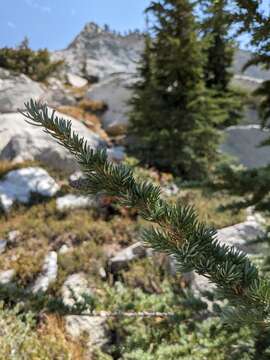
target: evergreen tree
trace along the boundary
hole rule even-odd
[[[256,52],[251,59],[245,66],[244,69],[248,68],[250,66],[255,65],[259,65],[263,68],[269,70],[270,68],[270,17],[265,17],[267,18],[262,18],[261,23],[254,29],[253,36],[252,45],[256,47]],[[260,101],[259,108],[259,112],[262,122],[262,127],[270,128],[270,81],[266,80],[254,91],[254,95],[257,96]],[[270,144],[270,138],[269,141],[265,142],[265,146]]]
[[[231,26],[231,13],[227,10],[228,0],[218,0],[214,1],[208,0],[203,0],[205,18],[202,24],[203,35],[207,45],[206,46],[207,59],[204,68],[204,74],[207,87],[217,89],[215,90],[227,91],[229,86],[230,81],[233,75],[231,70],[234,54],[234,45],[232,40],[229,35]]]
[[[206,56],[206,60],[204,66],[204,75],[207,88],[211,89],[213,98],[220,110],[220,119],[218,123],[221,128],[237,124],[242,119],[243,111],[243,95],[237,91],[232,89],[230,84],[233,74],[231,70],[233,63],[235,45],[231,35],[232,15],[228,8],[229,0],[201,0],[204,17],[202,23],[202,28],[203,38]]]
[[[130,115],[132,121],[132,125],[133,134],[137,135],[137,130],[144,126],[148,118],[151,114],[151,102],[153,91],[153,64],[151,50],[152,43],[150,35],[147,32],[144,36],[145,48],[140,60],[139,65],[137,69],[138,76],[138,80],[133,86],[133,96],[130,102],[131,105],[134,110]]]
[[[151,146],[152,142],[151,136],[151,132],[154,132],[155,128],[154,129],[155,124],[153,121],[153,111],[155,110],[154,85],[154,79],[153,75],[154,71],[154,63],[152,53],[152,41],[148,32],[144,36],[145,48],[140,60],[137,70],[138,76],[138,81],[132,86],[133,96],[129,103],[133,109],[130,113],[130,123],[131,121],[130,132],[132,138],[140,139],[144,128],[148,129],[146,134],[145,132],[143,141],[132,143],[132,146],[130,150],[136,154],[144,154],[144,159],[146,162],[150,162],[149,154],[152,152]]]
[[[253,0],[235,0],[236,10],[234,14],[234,21],[240,25],[240,32],[249,33],[251,46],[255,50],[250,59],[245,65],[243,69],[244,70],[253,65],[260,65],[266,69],[270,69],[270,17],[260,10],[260,2]],[[270,188],[270,165],[256,169],[236,169],[229,167],[223,169],[222,180],[222,187],[227,189],[232,193],[245,197],[246,201],[239,204],[243,206],[248,205],[253,205],[261,210],[265,210],[269,209],[270,199],[269,200]],[[254,91],[254,95],[257,96],[260,102],[259,109],[263,128],[270,128],[270,81],[266,80]],[[260,146],[270,146],[270,138],[264,141]]]
[[[203,57],[201,44],[198,38],[197,27],[193,13],[194,7],[188,0],[164,0],[151,2],[147,12],[154,21],[151,31],[153,38],[151,45],[147,44],[142,62],[142,66],[139,71],[142,79],[135,87],[132,102],[133,108],[130,115],[130,133],[135,137],[134,154],[144,162],[166,171],[171,171],[180,176],[187,179],[196,179],[204,177],[209,171],[211,165],[217,158],[217,148],[219,141],[219,134],[215,127],[215,120],[212,112],[215,107],[204,86],[203,77]]]
[[[248,0],[245,1],[241,0],[235,0],[237,5],[237,11],[234,15],[234,20],[241,24],[241,32],[247,32],[248,30],[251,39],[250,43],[255,51],[254,51],[250,60],[244,65],[243,71],[249,67],[254,65],[258,65],[265,69],[270,69],[270,16],[260,6],[262,1]],[[260,103],[259,111],[261,116],[263,127],[269,127],[270,113],[270,81],[266,79],[259,88],[255,90],[254,95],[259,97]],[[264,143],[269,145],[269,142]]]

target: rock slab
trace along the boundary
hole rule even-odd
[[[4,113],[15,112],[24,107],[24,103],[28,101],[31,98],[36,100],[40,100],[42,96],[45,92],[44,88],[38,83],[32,80],[24,74],[18,74],[2,68],[0,68],[0,113]]]
[[[62,298],[65,305],[69,306],[73,306],[75,302],[75,299],[79,302],[83,300],[82,294],[83,295],[92,295],[92,290],[88,287],[88,282],[84,273],[77,273],[69,276],[68,277],[65,281],[62,287],[61,294],[62,292]]]
[[[104,128],[107,133],[113,136],[120,135],[126,132],[128,125],[128,115],[129,109],[128,102],[130,99],[132,93],[131,86],[136,81],[136,77],[133,75],[125,73],[121,73],[119,74],[114,74],[109,76],[104,79],[99,83],[91,87],[87,95],[88,98],[95,101],[101,101],[107,104],[108,108],[105,112],[101,117],[102,124]]]
[[[28,168],[24,168],[17,170],[12,171],[8,173],[4,180],[0,181],[0,202],[2,207],[5,211],[9,210],[15,201],[22,203],[27,203],[30,201],[32,193],[36,193],[42,196],[47,197],[51,197],[55,195],[60,188],[53,178],[43,169],[38,167],[30,167]]]
[[[69,174],[79,169],[79,167],[74,158],[65,148],[60,145],[50,136],[44,132],[41,128],[31,125],[25,121],[25,118],[19,113],[12,113],[8,114],[0,114],[0,160],[6,160],[16,162],[22,162],[28,160],[35,160],[50,166],[55,169],[64,171]],[[90,130],[83,124],[79,121],[71,117],[60,113],[55,113],[60,117],[64,118],[71,121],[73,130],[88,141],[88,144],[94,149],[107,146],[106,144],[97,134]]]

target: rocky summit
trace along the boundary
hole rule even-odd
[[[132,32],[126,36],[100,27],[94,23],[89,23],[84,28],[65,50],[58,51],[53,54],[53,59],[65,59],[67,69],[73,73],[87,78],[91,80],[101,79],[114,73],[128,72],[132,73],[136,72],[137,62],[143,49],[144,45],[143,35],[136,32]]]

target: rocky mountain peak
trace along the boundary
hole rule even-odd
[[[82,30],[69,45],[66,49],[71,49],[78,46],[80,42],[89,40],[93,38],[98,37],[102,35],[107,35],[113,34],[106,27],[102,27],[97,24],[93,22],[90,22],[86,24]]]
[[[83,32],[93,33],[97,34],[102,32],[104,31],[102,27],[101,27],[97,24],[94,22],[90,22],[86,24],[83,30]]]
[[[116,50],[118,50],[125,47],[130,48],[131,46],[135,46],[135,49],[139,45],[140,49],[142,49],[144,40],[143,37],[143,33],[138,30],[130,31],[123,33],[110,29],[108,25],[100,26],[93,22],[88,22],[81,31],[70,44],[65,51],[70,50],[80,49],[84,48],[89,50],[88,56],[92,55],[92,51],[95,50],[98,43],[102,48],[102,46],[109,47],[110,52],[116,54]],[[112,42],[110,46],[108,42]],[[91,51],[91,46],[93,50]]]
[[[106,25],[102,27],[93,22],[86,24],[82,31],[76,37],[65,50],[55,52],[52,57],[56,59],[64,59],[69,72],[91,79],[95,78],[100,79],[112,74],[125,72],[130,73],[135,73],[139,58],[144,46],[144,42],[143,35],[138,31],[130,31],[124,34],[112,30]]]

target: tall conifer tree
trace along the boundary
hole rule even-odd
[[[209,170],[209,164],[214,162],[217,157],[217,148],[219,140],[219,134],[215,127],[215,121],[212,115],[213,105],[205,90],[203,78],[203,56],[201,44],[198,38],[197,27],[193,13],[194,7],[189,0],[164,0],[160,1],[152,1],[147,11],[153,20],[151,48],[146,47],[140,74],[142,78],[141,82],[135,86],[135,92],[132,100],[133,108],[130,115],[131,126],[130,131],[135,136],[136,142],[134,147],[136,155],[145,162],[162,170],[171,171],[187,179],[197,179],[206,175]],[[150,65],[148,73],[149,79],[142,71],[150,57]],[[141,88],[142,83],[145,87],[142,92]]]
[[[154,64],[152,60],[152,41],[149,33],[146,33],[144,38],[145,42],[145,48],[143,53],[137,70],[138,76],[138,80],[133,86],[133,96],[130,102],[130,104],[133,110],[130,114],[131,123],[130,132],[133,137],[140,138],[141,130],[146,127],[150,129],[151,125],[152,113],[154,107],[152,105],[152,101],[154,93],[153,82]],[[147,147],[149,150],[150,143],[146,137],[141,145],[136,142],[132,144],[132,150],[135,152],[139,151],[142,152],[147,151]]]
[[[204,44],[204,49],[206,56],[206,61],[204,65],[204,71],[205,85],[212,91],[212,95],[220,110],[218,123],[221,128],[228,126],[237,124],[242,119],[243,109],[243,96],[236,90],[232,89],[230,83],[233,76],[232,69],[235,45],[231,34],[232,30],[233,17],[229,7],[229,0],[201,0],[203,10],[204,18],[202,22],[202,29]]]
[[[206,85],[210,88],[214,88],[223,91],[227,91],[232,75],[231,68],[233,60],[234,52],[233,42],[229,34],[232,20],[231,13],[227,10],[228,0],[218,0],[214,1],[210,0],[203,0],[205,17],[203,23],[203,32],[204,38],[207,42],[207,60],[204,69]]]
[[[264,69],[269,70],[270,68],[270,16],[264,9],[260,7],[261,2],[247,1],[249,2],[243,3],[242,1],[238,0],[239,12],[235,19],[238,20],[242,23],[242,31],[245,32],[247,27],[251,36],[251,44],[255,51],[252,55],[251,59],[246,63],[243,70],[244,70],[253,65],[260,66]],[[259,110],[262,122],[262,126],[270,128],[270,80],[266,79],[254,93],[260,100]],[[270,145],[270,140],[264,144]],[[247,17],[243,17],[245,13]]]

